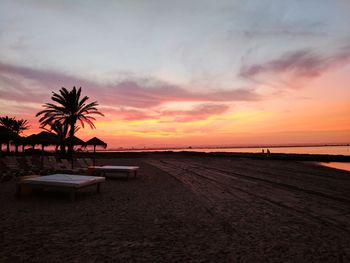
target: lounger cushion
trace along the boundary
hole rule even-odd
[[[104,177],[100,177],[88,176],[80,175],[58,174],[53,174],[51,175],[38,177],[26,179],[20,182],[23,184],[47,185],[54,186],[64,186],[78,188],[92,184],[100,183],[106,180],[105,179]]]

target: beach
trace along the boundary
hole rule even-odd
[[[65,193],[46,192],[25,195],[20,199],[15,198],[15,181],[0,183],[0,247],[0,262],[350,262],[350,172],[338,170],[300,161],[246,158],[231,156],[218,156],[157,153],[134,157],[130,154],[100,155],[97,159],[97,164],[125,165],[139,165],[140,169],[137,178],[108,179],[103,185],[99,194],[88,188],[79,193],[76,202],[71,202]]]

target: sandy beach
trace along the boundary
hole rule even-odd
[[[18,200],[15,196],[15,183],[11,181],[0,184],[0,247],[0,262],[350,262],[350,172],[295,161],[273,160],[262,160],[246,158],[214,157],[162,154],[150,155],[138,158],[98,158],[98,164],[139,165],[140,170],[137,178],[107,180],[102,186],[100,195],[87,188],[80,193],[76,202],[71,202],[65,193],[41,193],[26,195]]]

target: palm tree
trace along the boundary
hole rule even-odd
[[[65,147],[64,140],[66,139],[68,132],[68,125],[65,124],[58,121],[54,121],[54,122],[49,124],[50,128],[50,129],[43,128],[46,130],[55,134],[56,134],[59,139],[60,144],[59,144],[61,155],[65,154]],[[58,145],[56,148],[56,152],[57,150],[57,149]]]
[[[18,135],[18,138],[20,138],[19,136],[26,130],[30,127],[27,120],[21,119],[17,120],[14,118],[13,117],[12,131]],[[15,152],[18,153],[18,140],[19,139],[15,140]],[[23,148],[24,150],[24,147]]]
[[[69,126],[56,120],[55,122],[49,124],[48,126],[50,126],[48,130],[46,127],[41,127],[48,132],[55,134],[59,139],[59,145],[57,145],[56,149],[56,153],[58,151],[58,147],[60,148],[60,152],[63,156],[65,153],[65,149],[66,145],[65,140],[67,139],[68,131]],[[75,129],[75,133],[81,128],[77,127]]]
[[[105,116],[97,110],[96,106],[98,106],[97,101],[87,103],[89,97],[85,96],[81,98],[81,86],[77,91],[76,87],[69,91],[63,87],[59,90],[59,93],[54,92],[51,98],[55,103],[47,103],[43,105],[45,109],[36,114],[37,117],[42,116],[39,120],[42,128],[51,124],[57,121],[63,125],[67,125],[68,129],[68,137],[73,138],[78,127],[77,122],[84,128],[86,122],[92,129],[96,127],[93,122],[96,119],[90,115],[96,115]],[[73,144],[68,145],[68,150],[70,154],[73,152]]]
[[[15,118],[6,116],[4,117],[0,117],[0,125],[6,128],[11,131],[13,131],[14,121],[15,123]],[[11,152],[10,151],[10,140],[7,140],[7,153]]]
[[[0,117],[0,125],[4,126],[5,127],[16,135],[17,138],[13,141],[15,141],[15,150],[17,154],[18,152],[18,143],[20,134],[25,130],[29,128],[28,121],[23,119],[18,120],[14,117],[10,117],[6,116],[4,117]],[[10,149],[10,140],[8,140],[7,143],[7,153],[9,153]]]

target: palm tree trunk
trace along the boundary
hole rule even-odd
[[[70,124],[70,128],[69,135],[70,141],[68,147],[68,153],[71,158],[72,158],[73,150],[73,139],[75,131],[75,123],[73,120]]]
[[[61,146],[61,151],[64,156],[66,153],[66,146],[63,142]]]
[[[63,142],[65,138],[61,138],[60,141],[60,145],[59,145],[61,158],[62,157],[65,155],[66,151],[65,143]]]
[[[42,170],[44,166],[43,161],[44,163],[44,150],[45,146],[46,145],[42,144],[41,159],[41,168]]]

